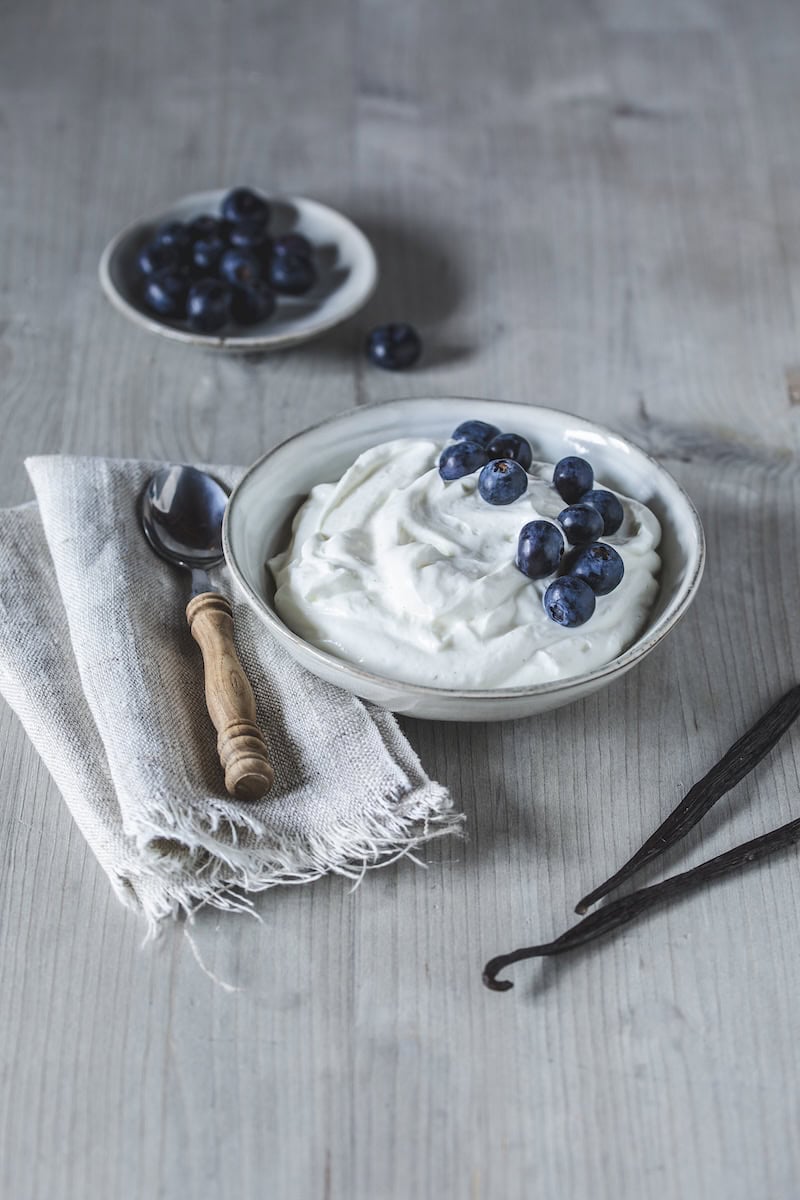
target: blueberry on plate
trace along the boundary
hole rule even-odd
[[[251,189],[244,187],[239,187],[230,191],[223,199],[221,209],[223,217],[234,223],[246,220],[255,220],[264,225],[268,223],[270,215],[270,208],[268,202],[260,195]]]
[[[624,562],[614,547],[602,542],[595,542],[582,549],[570,567],[570,575],[584,580],[597,596],[607,595],[618,586],[624,576]]]
[[[461,441],[445,447],[440,456],[438,467],[440,476],[444,480],[449,481],[457,479],[472,473],[485,465],[487,460],[484,448],[477,443],[468,441]]]
[[[144,290],[144,300],[147,307],[160,316],[175,318],[185,317],[188,282],[185,274],[169,269],[157,271],[147,277]]]
[[[488,445],[494,437],[500,433],[499,428],[486,422],[475,420],[469,420],[460,424],[453,432],[451,436],[453,440],[469,440],[484,446]]]
[[[596,603],[595,594],[584,579],[567,575],[554,580],[548,587],[544,596],[544,606],[549,618],[560,625],[571,628],[580,626],[590,619],[595,610]]]
[[[255,252],[261,255],[268,253],[271,248],[271,240],[263,223],[252,219],[245,219],[230,225],[228,232],[228,238],[230,245]]]
[[[189,249],[192,239],[192,234],[184,223],[176,221],[170,221],[158,228],[153,240],[157,244],[165,246],[173,246],[180,254],[184,254]]]
[[[137,265],[141,274],[146,276],[167,269],[174,271],[178,270],[182,262],[182,254],[175,245],[153,241],[145,246],[139,253],[137,257]]]
[[[594,541],[603,534],[603,518],[596,508],[584,503],[580,503],[566,508],[558,515],[558,520],[562,527],[569,543],[574,546],[583,545]]]
[[[624,511],[621,503],[616,495],[608,490],[599,489],[586,492],[581,499],[581,503],[594,507],[601,515],[604,523],[603,536],[611,536],[621,527],[624,517]]]
[[[309,258],[313,255],[313,247],[309,240],[301,234],[293,232],[275,238],[273,244],[273,254],[280,256],[288,255]]]
[[[204,275],[209,275],[216,272],[222,256],[228,248],[225,240],[217,234],[213,234],[207,237],[198,237],[194,242],[191,248],[191,265]]]
[[[225,237],[226,224],[217,217],[210,214],[200,214],[189,222],[186,227],[192,242],[198,238],[205,239],[213,237]]]
[[[560,496],[570,505],[577,503],[592,486],[594,481],[594,473],[592,467],[585,459],[575,456],[568,456],[561,459],[555,466],[553,476],[553,483]]]
[[[231,315],[232,292],[229,285],[217,279],[206,278],[199,281],[190,288],[186,304],[187,321],[192,329],[201,333],[212,333],[217,331],[229,322]]]
[[[262,264],[256,253],[233,247],[224,252],[219,262],[219,275],[230,284],[242,286],[249,286],[262,279]]]
[[[232,320],[241,325],[253,325],[266,320],[271,316],[275,308],[275,296],[270,287],[264,281],[257,281],[247,286],[234,286],[232,290],[231,310]]]
[[[479,478],[478,489],[482,498],[490,504],[505,505],[512,503],[526,491],[528,486],[528,477],[522,466],[513,460],[495,459],[482,468]]]
[[[512,460],[518,462],[525,471],[530,467],[532,460],[532,450],[528,441],[519,435],[512,433],[501,433],[493,438],[487,448],[487,452],[492,460],[498,458]]]
[[[534,520],[524,525],[520,531],[515,562],[519,570],[531,579],[541,579],[553,574],[559,565],[564,552],[564,539],[560,530],[554,523],[544,520]]]
[[[291,295],[302,295],[309,291],[316,281],[317,277],[316,269],[310,260],[302,255],[283,255],[273,256],[269,271],[270,281],[274,289],[280,292]]]

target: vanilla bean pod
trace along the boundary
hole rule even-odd
[[[582,899],[574,910],[581,916],[588,908],[628,879],[642,867],[664,852],[686,835],[702,818],[716,802],[746,776],[773,747],[800,713],[800,685],[796,685],[763,715],[726,753],[699,782],[695,784],[672,812],[634,855],[616,872]]]
[[[490,989],[503,992],[514,986],[510,980],[497,980],[498,973],[512,964],[529,958],[551,956],[567,952],[596,939],[629,922],[656,905],[688,894],[700,887],[737,869],[757,861],[779,850],[787,848],[800,841],[800,819],[796,819],[768,833],[740,845],[696,867],[611,902],[588,916],[552,942],[517,950],[491,959],[483,970],[483,982]]]

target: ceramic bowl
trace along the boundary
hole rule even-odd
[[[250,467],[232,494],[225,514],[223,537],[226,560],[240,590],[265,623],[265,634],[276,638],[293,657],[314,674],[357,695],[399,713],[436,720],[487,721],[517,718],[538,714],[582,698],[621,677],[647,655],[668,635],[693,601],[701,578],[705,554],[704,536],[699,517],[687,495],[663,467],[625,438],[588,420],[550,409],[490,400],[449,398],[399,400],[355,409],[325,421],[275,447]],[[465,419],[481,419],[522,434],[532,442],[536,459],[553,462],[570,453],[589,458],[600,481],[650,506],[662,524],[660,591],[644,630],[626,651],[603,667],[581,675],[528,687],[474,691],[421,686],[376,676],[309,644],[285,625],[274,610],[274,584],[264,563],[288,544],[293,516],[314,484],[336,481],[361,453],[374,445],[406,435],[446,440],[455,427]]]
[[[378,273],[375,254],[366,236],[344,215],[314,200],[298,197],[271,198],[270,232],[274,237],[292,230],[304,234],[315,247],[315,258],[320,278],[310,292],[300,297],[280,296],[273,317],[258,325],[218,335],[206,335],[192,332],[184,324],[155,316],[141,303],[141,282],[136,263],[138,252],[151,240],[157,228],[168,221],[187,221],[203,213],[218,214],[226,188],[187,196],[167,209],[137,221],[122,230],[105,248],[99,264],[99,280],[109,300],[129,319],[150,332],[191,345],[238,352],[261,352],[280,349],[314,338],[353,316],[367,301],[375,288]]]

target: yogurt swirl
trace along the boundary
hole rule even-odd
[[[377,446],[363,453],[337,483],[316,485],[296,516],[289,547],[268,563],[276,583],[275,607],[286,624],[311,644],[378,675],[409,683],[465,690],[522,687],[573,676],[600,667],[621,653],[637,637],[658,591],[660,524],[648,507],[623,496],[624,522],[615,536],[604,539],[621,554],[626,572],[615,592],[599,598],[593,617],[579,628],[565,628],[548,619],[542,599],[550,579],[532,581],[518,570],[514,561],[519,531],[526,522],[541,518],[554,520],[566,504],[552,486],[552,465],[534,462],[528,472],[528,491],[511,505],[486,504],[477,490],[479,472],[445,483],[436,469],[442,446],[430,440],[400,439]]]

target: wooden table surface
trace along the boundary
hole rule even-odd
[[[708,575],[692,612],[662,648],[622,682],[559,714],[497,726],[404,725],[431,774],[449,785],[468,817],[468,841],[435,844],[422,870],[407,862],[370,874],[355,892],[340,878],[272,891],[257,902],[264,924],[227,914],[200,917],[195,938],[209,969],[241,990],[227,993],[201,973],[180,927],[143,950],[143,922],[121,908],[11,711],[0,704],[0,1191],[3,1200],[141,1200],[225,1197],[315,1200],[793,1198],[800,1194],[800,891],[797,854],[789,852],[645,920],[567,961],[518,966],[512,993],[486,992],[479,971],[487,956],[562,932],[579,895],[628,856],[695,778],[800,674],[798,619],[800,391],[800,7],[787,0],[558,0],[387,3],[383,0],[79,1],[71,5],[6,0],[0,16],[0,504],[30,499],[24,456],[59,451],[242,463],[321,416],[394,395],[481,394],[562,406],[616,426],[662,457],[697,500],[710,537]],[[262,358],[217,357],[166,343],[131,326],[101,296],[95,270],[104,243],[126,221],[185,192],[246,180],[319,198],[353,215],[375,241],[383,277],[366,313],[303,350]],[[661,869],[677,869],[800,814],[798,731],[717,809]],[[410,318],[428,346],[420,368],[396,377],[370,368],[359,349],[370,323]]]

